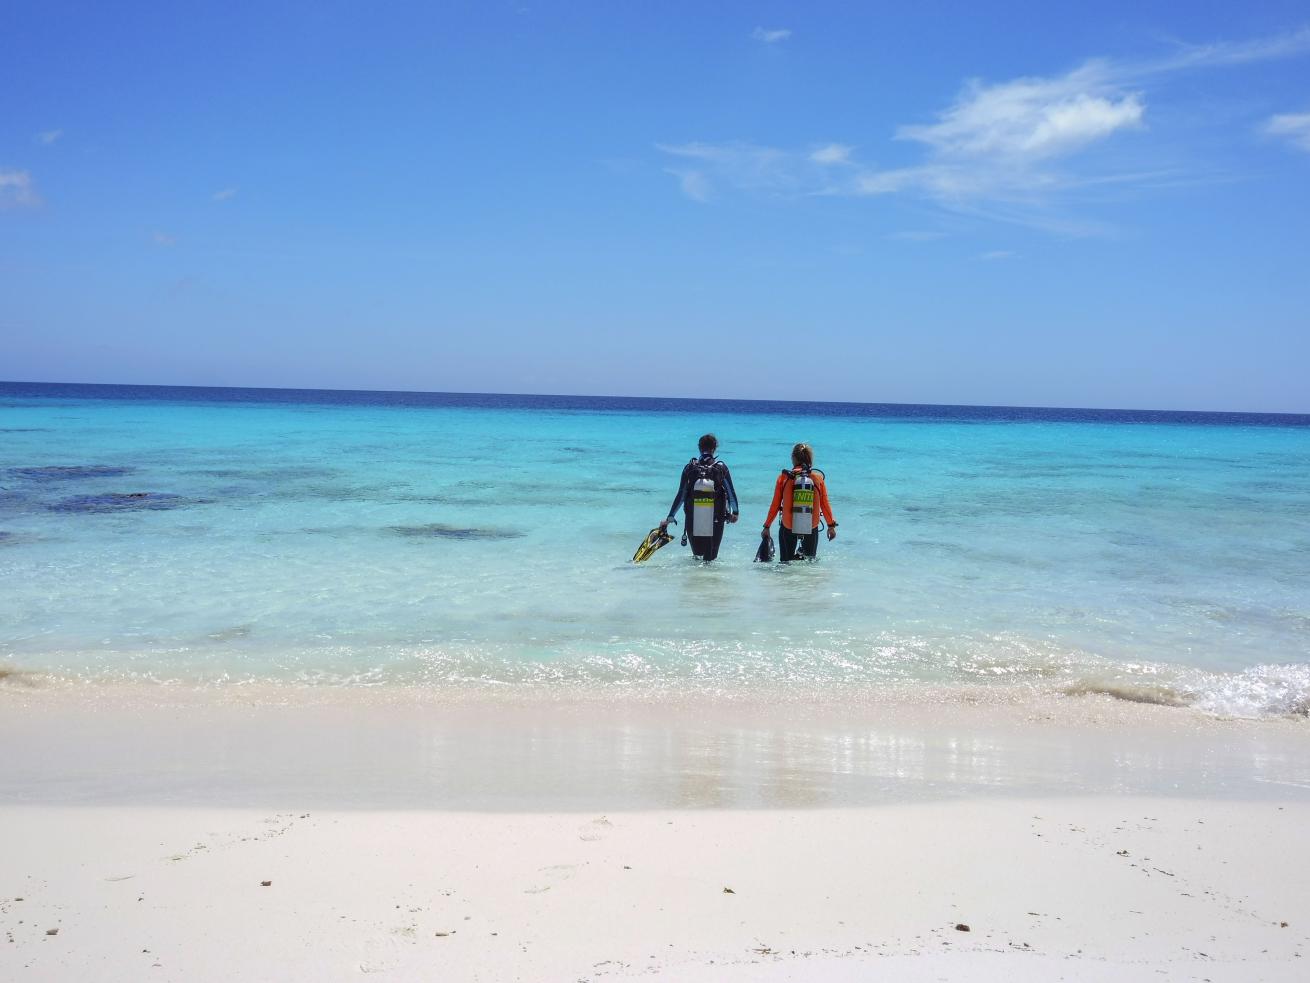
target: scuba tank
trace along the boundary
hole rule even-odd
[[[815,529],[816,485],[807,470],[795,476],[793,481],[790,523],[791,532],[797,536],[810,535]]]
[[[716,486],[714,480],[706,476],[701,476],[696,479],[692,487],[692,513],[690,525],[690,535],[697,537],[708,537],[714,535],[714,526],[716,499]]]

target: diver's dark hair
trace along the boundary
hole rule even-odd
[[[810,445],[803,443],[798,443],[793,447],[792,454],[792,460],[794,465],[809,469],[813,467],[813,450]]]
[[[716,436],[712,433],[708,433],[699,438],[699,449],[701,453],[712,453],[717,449],[718,443]]]

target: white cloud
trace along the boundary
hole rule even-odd
[[[752,32],[751,37],[756,40],[766,44],[772,44],[787,40],[792,36],[792,30],[783,28],[779,29],[768,29],[758,26]]]
[[[1106,226],[1060,213],[1063,206],[1115,188],[1140,190],[1227,179],[1195,169],[1114,167],[1113,146],[1147,131],[1147,89],[1169,73],[1244,64],[1310,53],[1310,27],[1298,31],[1250,41],[1177,46],[1164,56],[1150,61],[1090,60],[1062,75],[1021,77],[998,82],[968,81],[956,99],[931,121],[902,125],[892,134],[899,142],[919,145],[923,152],[904,166],[878,167],[857,159],[851,146],[836,142],[802,151],[731,142],[658,145],[663,152],[696,161],[702,201],[708,185],[752,193],[843,196],[905,195],[926,199],[946,209],[989,220],[1023,224],[1067,235],[1101,234]],[[1310,113],[1273,117],[1266,130],[1310,149]]]
[[[851,163],[850,157],[853,147],[837,143],[830,143],[813,151],[809,156],[810,160],[823,165],[838,165]]]
[[[41,204],[41,198],[37,193],[29,171],[0,171],[0,209],[14,207],[34,207]]]
[[[1008,250],[993,250],[979,254],[977,259],[981,261],[998,261],[1013,258],[1017,255],[1014,251]]]
[[[62,129],[54,129],[40,132],[36,136],[36,142],[44,146],[50,146],[57,142],[63,135]]]
[[[1267,122],[1264,130],[1269,134],[1286,138],[1296,146],[1310,153],[1310,112],[1305,113],[1276,115]]]
[[[172,235],[162,231],[156,230],[153,234],[152,238],[155,244],[166,248],[175,246],[177,242],[176,238]]]
[[[234,187],[229,187],[219,190],[213,194],[212,199],[217,202],[221,202],[230,200],[238,195],[238,188]]]
[[[925,143],[942,157],[958,159],[1002,157],[1023,161],[1033,161],[1072,153],[1121,129],[1139,126],[1146,108],[1139,94],[1116,92],[1097,64],[1092,63],[1064,76],[1051,79],[1025,78],[990,86],[972,80],[960,98],[932,124],[903,126],[897,130],[897,138]]]
[[[1049,78],[1023,78],[990,85],[975,81],[968,83],[958,99],[931,123],[900,126],[894,137],[923,145],[927,156],[911,166],[882,169],[859,164],[850,145],[834,142],[804,153],[743,143],[658,145],[663,152],[694,160],[718,182],[741,191],[862,196],[913,194],[955,207],[987,201],[1036,203],[1064,190],[1085,184],[1087,178],[1053,168],[1053,162],[1069,158],[1124,131],[1142,128],[1146,105],[1140,93],[1122,90],[1105,62],[1091,62],[1065,75]]]

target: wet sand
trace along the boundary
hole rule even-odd
[[[270,688],[243,691],[5,685],[0,691],[0,953],[0,979],[327,980],[343,979],[580,980],[653,976],[681,980],[1174,980],[1302,980],[1310,953],[1310,731],[1304,720],[1217,720],[1186,710],[1045,693],[803,693],[633,700],[606,694],[494,694]]]

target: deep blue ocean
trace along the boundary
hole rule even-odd
[[[1234,714],[1306,713],[1310,693],[1310,416],[789,402],[63,385],[0,383],[0,668],[74,679],[220,684],[267,680],[327,684],[606,686],[660,692],[688,687],[970,684],[1100,690]],[[718,563],[701,565],[674,542],[641,566],[629,561],[642,536],[668,511],[680,472],[704,431],[716,432],[742,502],[742,522],[728,529]],[[813,565],[752,564],[774,479],[796,441],[809,441],[827,478],[841,533]]]

